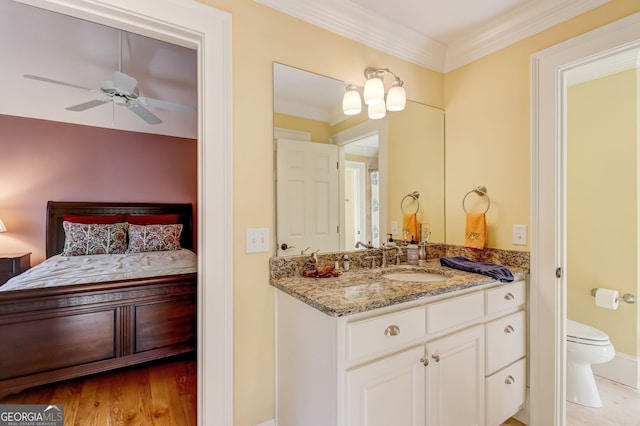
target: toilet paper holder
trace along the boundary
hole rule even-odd
[[[623,301],[630,304],[636,303],[636,296],[628,293],[619,297],[619,300]],[[599,288],[593,288],[591,291],[591,296],[595,296],[598,289]]]

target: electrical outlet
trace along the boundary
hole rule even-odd
[[[398,235],[398,222],[396,221],[392,221],[391,224],[391,233],[394,235]]]
[[[513,225],[513,232],[512,241],[514,245],[527,245],[527,226],[525,225]]]
[[[247,228],[246,233],[246,253],[254,253],[269,252],[269,228]]]

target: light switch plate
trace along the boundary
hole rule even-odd
[[[398,222],[396,221],[392,221],[391,224],[391,233],[394,235],[398,235]]]
[[[269,252],[269,228],[247,228],[246,233],[246,253],[254,253]]]
[[[513,241],[512,241],[514,245],[527,245],[527,226],[525,225],[513,225],[513,235],[512,237]]]

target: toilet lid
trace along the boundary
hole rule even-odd
[[[610,344],[609,337],[607,334],[597,329],[582,323],[570,320],[567,320],[567,340],[578,343],[596,345],[600,346]]]

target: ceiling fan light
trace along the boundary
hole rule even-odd
[[[380,119],[385,117],[386,113],[385,103],[384,102],[381,102],[377,103],[373,103],[368,105],[368,117],[373,120]]]
[[[376,76],[375,76],[368,79],[365,84],[364,91],[364,100],[367,105],[375,104],[380,103],[384,104],[384,85],[382,79]]]
[[[388,111],[401,111],[405,109],[406,103],[406,92],[400,81],[397,85],[394,81],[394,85],[390,89],[387,95],[386,103],[386,107]]]
[[[359,94],[357,90],[357,86],[353,85],[349,85],[346,89],[346,93],[344,94],[343,101],[342,105],[344,114],[349,116],[356,115],[360,113],[362,109],[362,102]]]

